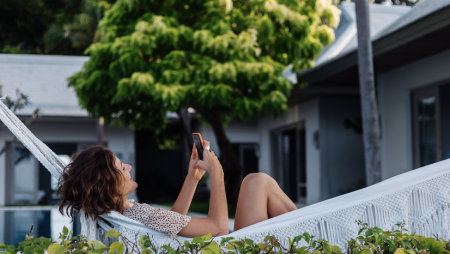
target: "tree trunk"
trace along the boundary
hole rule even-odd
[[[369,0],[355,0],[356,17],[357,25],[358,47],[358,56],[359,76],[363,125],[363,135],[365,155],[366,182],[368,186],[381,181],[380,133],[379,118],[374,80],[373,58],[372,51],[372,47],[370,35],[369,8]]]
[[[220,159],[222,166],[224,170],[224,175],[226,191],[227,199],[229,204],[236,208],[240,185],[241,167],[240,163],[235,154],[232,148],[232,146],[226,134],[220,115],[215,115],[208,119],[214,132],[220,151]]]
[[[181,124],[182,130],[185,137],[184,143],[183,141],[181,141],[183,148],[184,146],[186,151],[184,154],[185,165],[188,165],[190,161],[191,153],[193,146],[193,141],[191,132],[190,127],[190,118],[188,110],[184,108],[180,110],[179,109],[178,113]],[[182,171],[186,174],[188,174],[188,169],[184,170],[186,171]]]

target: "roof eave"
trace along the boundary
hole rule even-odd
[[[447,6],[410,24],[382,37],[375,39],[372,43],[374,57],[392,50],[400,46],[413,41],[425,35],[450,25],[450,6]],[[307,81],[309,83],[313,83],[336,74],[357,64],[357,48],[343,55],[323,63],[313,68],[297,74],[297,80]]]

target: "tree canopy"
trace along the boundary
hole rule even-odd
[[[200,114],[202,119],[211,125],[220,149],[221,162],[225,173],[225,181],[228,201],[236,205],[241,173],[241,168],[224,128],[224,124],[232,118],[240,120],[250,120],[262,114],[279,115],[288,108],[286,101],[293,86],[282,74],[288,64],[292,64],[294,70],[299,71],[312,66],[323,46],[328,45],[334,38],[333,26],[338,25],[340,10],[329,0],[189,0],[184,1],[166,0],[118,0],[105,14],[99,25],[102,39],[85,50],[91,56],[82,71],[69,78],[69,85],[74,87],[80,103],[94,117],[103,117],[107,123],[118,120],[120,124],[140,129],[162,130],[166,126],[166,112],[178,112],[183,108],[192,107]]]
[[[103,12],[114,0],[31,0],[25,1],[9,0],[5,0],[0,7],[0,53],[52,54],[77,55],[82,55],[85,49],[94,42],[98,22],[101,17]]]
[[[222,0],[200,1],[196,0],[180,1],[167,0],[163,1],[119,0],[106,13],[99,26],[104,39],[85,50],[90,57],[83,70],[70,78],[70,86],[74,87],[81,105],[95,117],[104,116],[108,122],[117,117],[122,124],[136,128],[163,129],[166,119],[166,112],[189,106],[200,112],[205,119],[217,117],[222,121],[235,116],[242,121],[265,113],[277,116],[287,108],[286,101],[292,87],[291,83],[280,75],[288,64],[293,64],[293,68],[298,71],[312,66],[323,46],[334,40],[333,26],[338,23],[340,11],[328,0],[244,0],[240,1]]]

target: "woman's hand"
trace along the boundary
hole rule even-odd
[[[215,153],[209,150],[204,150],[203,155],[203,160],[198,160],[197,164],[200,168],[209,173],[211,177],[215,177],[218,176],[223,178],[223,170],[221,165]],[[205,141],[205,146],[209,145],[209,142]]]
[[[206,172],[197,165],[197,164],[199,160],[199,157],[194,143],[190,160],[188,172],[188,178],[189,176],[198,181],[200,180],[205,173]],[[205,143],[207,142],[206,140]]]

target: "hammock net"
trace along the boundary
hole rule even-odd
[[[327,200],[250,226],[225,236],[214,238],[219,241],[223,237],[233,237],[237,239],[248,238],[259,242],[263,242],[264,237],[270,234],[278,238],[282,244],[287,244],[287,237],[293,237],[307,232],[321,239],[329,240],[330,244],[339,246],[343,251],[346,247],[346,240],[357,236],[359,228],[355,222],[359,220],[386,230],[397,230],[395,224],[402,222],[406,224],[406,228],[411,232],[430,237],[438,236],[446,239],[450,238],[449,212],[450,208],[450,159],[402,174],[358,191]],[[190,239],[182,237],[176,240],[168,237],[163,233],[154,230],[141,223],[130,219],[117,212],[101,215],[99,220],[95,221],[81,214],[82,234],[87,236],[89,240],[97,239],[109,243],[115,239],[105,238],[105,233],[111,229],[116,229],[128,239],[133,241],[137,235],[146,234],[150,235],[151,241],[157,246],[168,244],[178,247],[178,242]],[[0,119],[23,144],[49,171],[54,176],[59,178],[65,166],[58,156],[32,134],[22,122],[0,101]],[[303,241],[299,244],[306,245]]]

